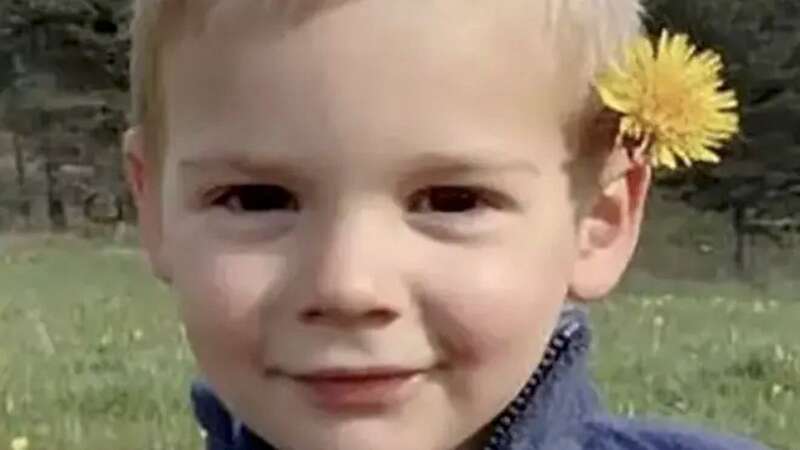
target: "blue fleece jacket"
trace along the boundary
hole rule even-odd
[[[601,405],[587,371],[587,355],[590,344],[590,334],[585,312],[571,309],[564,314],[541,363],[519,395],[492,423],[493,430],[485,445],[485,450],[766,450],[764,447],[739,437],[719,435],[688,427],[640,421],[610,415]],[[207,450],[276,450],[249,430],[229,413],[207,384],[197,381],[192,387],[192,398],[195,414],[207,434]]]

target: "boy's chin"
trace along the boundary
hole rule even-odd
[[[406,430],[389,421],[382,421],[375,419],[353,419],[352,421],[333,424],[319,424],[303,426],[298,419],[298,425],[288,433],[284,428],[281,433],[283,439],[276,439],[270,440],[270,444],[282,449],[315,450],[405,450],[411,449],[420,450],[437,450],[452,449],[458,447],[458,443],[448,441],[453,438],[447,434],[445,429],[428,429]]]

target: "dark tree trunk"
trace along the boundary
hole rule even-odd
[[[48,214],[52,231],[63,231],[67,229],[67,224],[64,203],[56,187],[56,173],[58,166],[50,161],[47,161],[45,165],[47,203],[48,207]]]
[[[742,278],[748,278],[752,273],[755,262],[754,258],[755,248],[755,234],[748,224],[749,214],[749,207],[745,206],[736,206],[733,210],[733,225],[735,236],[734,262],[738,275]]]
[[[19,136],[14,134],[12,144],[14,148],[14,152],[16,175],[18,191],[18,212],[19,216],[24,222],[26,228],[30,226],[31,212],[30,199],[28,195],[27,188],[26,171],[23,145]]]

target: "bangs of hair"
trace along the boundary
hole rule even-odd
[[[590,117],[600,112],[600,105],[594,94],[592,83],[598,73],[606,68],[617,56],[624,45],[640,33],[642,8],[639,0],[493,0],[497,2],[510,1],[535,7],[543,16],[544,31],[551,36],[560,54],[568,55],[560,61],[562,73],[577,81],[578,87],[564,94],[574,96],[568,100],[576,109],[569,114]],[[210,11],[225,4],[224,0],[133,0],[134,16],[131,25],[132,46],[130,64],[132,107],[132,125],[143,127],[149,153],[157,151],[165,144],[164,129],[165,94],[160,75],[160,63],[162,50],[168,41],[189,27],[203,27]],[[356,0],[242,0],[253,3],[279,22],[291,26],[297,26],[318,13]]]

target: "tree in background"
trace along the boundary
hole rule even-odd
[[[97,184],[117,195],[123,195],[121,160],[117,147],[127,108],[127,23],[129,8],[127,0],[6,0],[0,4],[0,61],[5,61],[0,72],[0,126],[14,133],[16,170],[20,214],[30,214],[30,194],[26,192],[28,181],[36,176],[44,180],[48,214],[52,228],[59,229],[66,227],[64,199],[72,181],[61,170],[66,167],[83,167],[89,169]]]
[[[685,201],[694,208],[730,213],[736,237],[735,261],[741,272],[747,272],[752,264],[752,249],[756,236],[764,234],[780,244],[783,231],[800,230],[800,2],[793,0],[699,0],[690,1],[649,0],[647,23],[651,32],[656,33],[664,27],[689,33],[701,47],[713,48],[722,54],[728,70],[727,78],[740,96],[743,134],[726,149],[722,164],[676,174],[664,174],[658,177],[658,184],[671,197]]]

